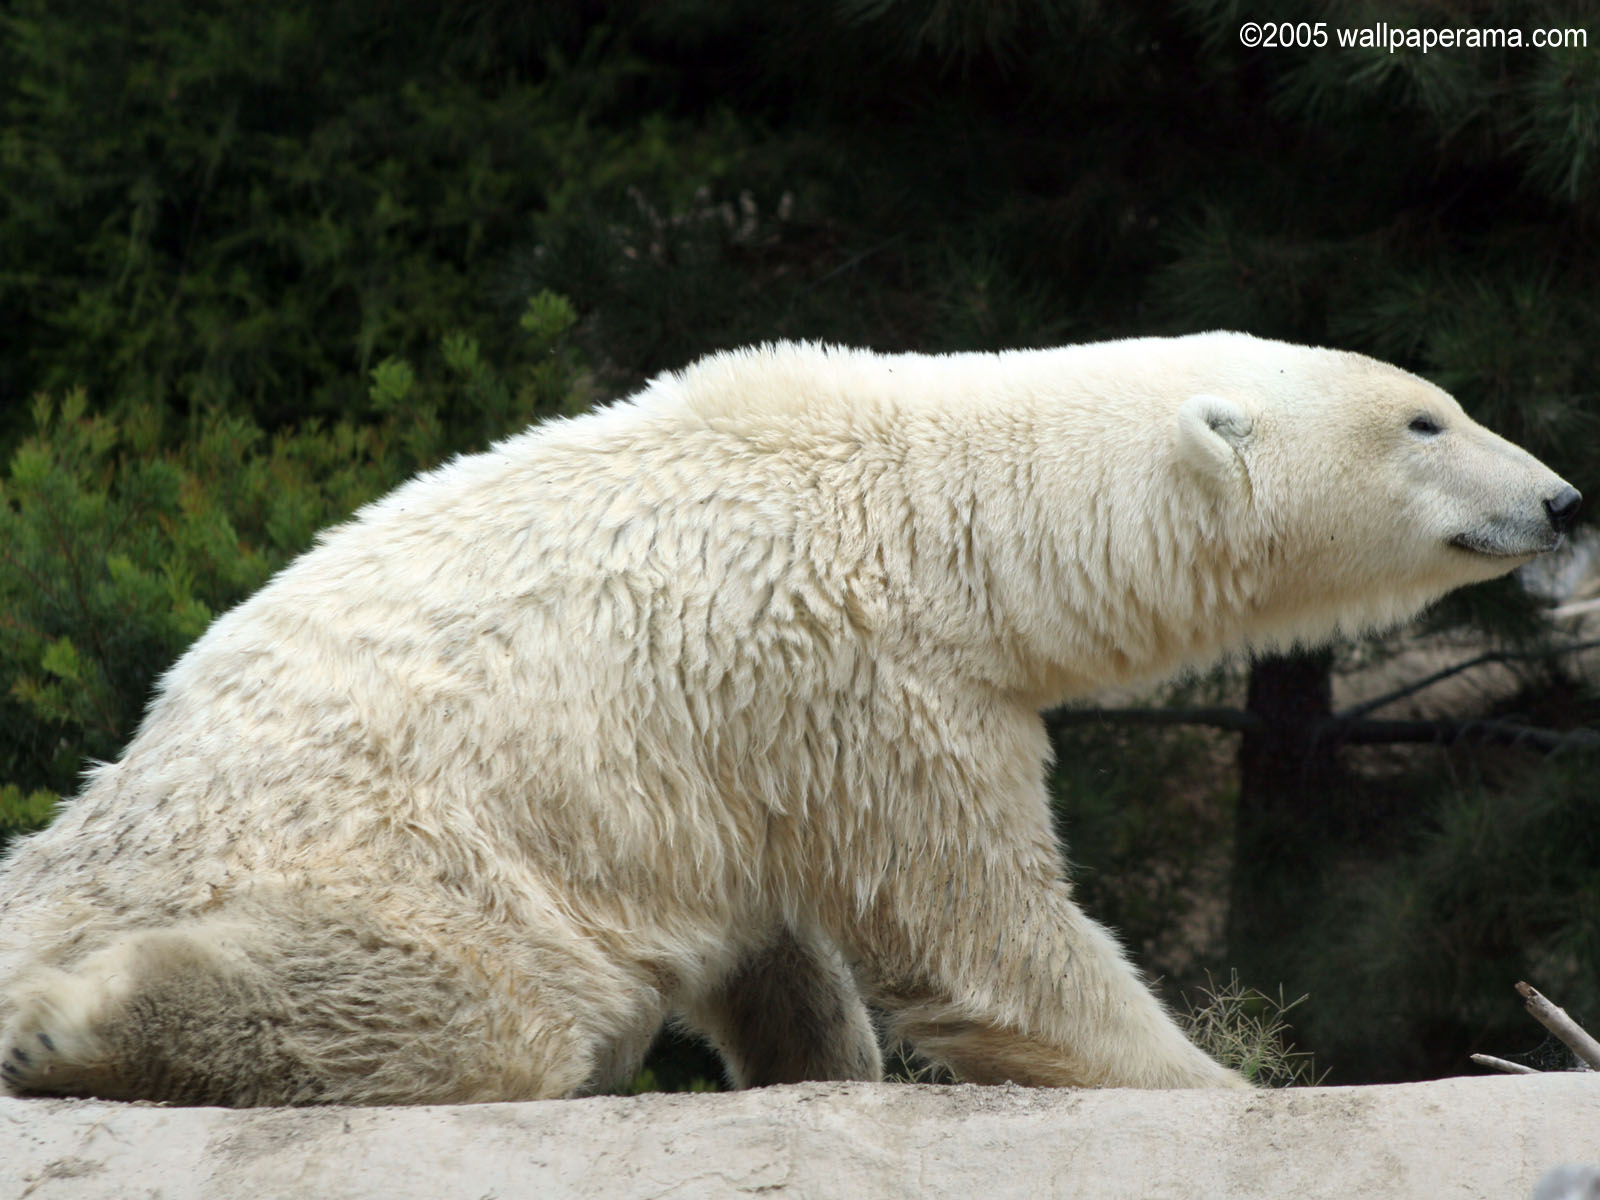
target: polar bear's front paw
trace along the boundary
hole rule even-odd
[[[0,1034],[0,1085],[10,1092],[38,1094],[91,1094],[91,1075],[107,1056],[99,1030],[107,1013],[121,1006],[126,988],[126,979],[89,976],[45,968],[35,970],[23,978],[11,994],[16,1006]]]
[[[57,1045],[48,1033],[38,1032],[26,1035],[19,1032],[7,1039],[0,1062],[0,1080],[8,1090],[20,1093],[41,1090],[51,1075],[58,1058]]]

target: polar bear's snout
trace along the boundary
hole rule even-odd
[[[1479,425],[1462,413],[1445,435],[1420,443],[1419,471],[1412,477],[1419,505],[1414,510],[1426,520],[1430,512],[1446,514],[1445,539],[1450,546],[1486,560],[1498,560],[1502,572],[1517,565],[1513,560],[1526,560],[1561,546],[1565,533],[1574,526],[1583,495],[1566,480],[1528,452]]]
[[[1477,555],[1503,559],[1527,558],[1556,549],[1573,523],[1582,501],[1581,492],[1558,479],[1553,493],[1538,498],[1537,505],[1531,496],[1519,503],[1508,499],[1500,512],[1475,523],[1474,527],[1451,538],[1450,545]]]
[[[1552,529],[1559,534],[1563,533],[1570,527],[1582,501],[1582,495],[1578,490],[1570,486],[1564,486],[1553,496],[1542,501]]]

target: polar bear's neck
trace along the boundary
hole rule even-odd
[[[868,511],[902,514],[898,527],[885,520],[878,534],[905,592],[898,609],[924,641],[931,639],[962,668],[1041,706],[1176,672],[1240,647],[1273,601],[1261,569],[1270,555],[1222,505],[1173,471],[1165,438],[1132,426],[1127,444],[1113,453],[1074,443],[1050,421],[968,414],[957,420],[908,418],[900,471],[877,473],[879,498]],[[1100,411],[1088,417],[1103,428],[1117,419]],[[894,488],[903,490],[898,508],[884,497]]]
[[[847,571],[874,620],[881,646],[1044,705],[1171,672],[1234,648],[1268,602],[1260,570],[1269,557],[1241,520],[1175,471],[1161,395],[1134,393],[1126,403],[1107,404],[1081,349],[985,355],[894,356],[784,345],[697,364],[683,390],[697,419],[780,462],[792,477],[808,479],[811,570],[824,577]],[[1108,363],[1126,394],[1127,363]]]

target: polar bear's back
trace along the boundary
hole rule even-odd
[[[772,761],[771,736],[804,732],[808,708],[859,667],[820,643],[846,627],[842,596],[814,568],[805,476],[708,428],[667,394],[532,430],[411,482],[333,530],[249,600],[221,617],[171,670],[122,761],[101,768],[44,839],[61,852],[28,856],[38,870],[74,873],[110,905],[159,878],[178,907],[196,907],[241,878],[327,869],[345,879],[435,874],[444,868],[480,891],[532,894],[551,870],[607,876],[617,892],[627,872],[675,860],[686,874],[716,872],[707,847],[751,855],[752,821],[709,805],[709,776],[718,763]],[[779,804],[794,770],[750,780],[752,802]],[[5,883],[25,889],[24,872],[12,871]]]

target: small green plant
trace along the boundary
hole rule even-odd
[[[683,1081],[664,1080],[658,1076],[655,1070],[647,1067],[643,1069],[629,1082],[616,1090],[613,1094],[628,1096],[659,1092],[714,1093],[724,1090],[717,1081],[701,1077],[697,1077]]]
[[[1221,1063],[1236,1070],[1253,1083],[1268,1087],[1315,1086],[1324,1076],[1317,1073],[1312,1053],[1296,1050],[1288,1038],[1290,1030],[1286,1015],[1309,997],[1303,995],[1286,1003],[1281,991],[1276,998],[1242,984],[1236,973],[1231,973],[1227,982],[1219,986],[1208,974],[1208,983],[1201,991],[1202,1001],[1197,1004],[1186,996],[1187,1010],[1179,1018],[1192,1040]]]
[[[952,1084],[958,1082],[953,1074],[941,1064],[931,1062],[918,1056],[909,1046],[902,1045],[891,1049],[886,1058],[884,1066],[884,1079],[889,1082],[911,1084]]]
[[[52,819],[59,797],[45,788],[26,793],[16,784],[0,784],[0,847],[15,836],[41,829]]]

